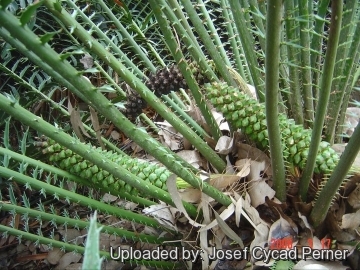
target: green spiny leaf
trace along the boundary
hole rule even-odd
[[[43,0],[34,3],[28,6],[22,14],[20,18],[20,22],[22,26],[23,26],[29,22],[33,17],[39,7],[43,4]]]
[[[100,232],[102,228],[97,228],[96,215],[96,210],[92,218],[91,216],[90,223],[90,227],[88,233],[88,237],[86,243],[85,249],[84,260],[82,267],[82,269],[101,269],[101,265],[102,259],[100,258],[99,251],[98,246],[99,248],[99,240]]]
[[[100,70],[95,67],[92,68],[90,68],[83,71],[83,73],[98,73],[99,71]]]
[[[117,91],[109,85],[103,85],[97,89],[100,90],[98,91],[105,93],[114,93]]]
[[[10,121],[11,117],[10,117],[5,120],[5,128],[3,137],[3,141],[5,148],[10,149],[11,149],[11,147],[9,143],[9,129]]]
[[[26,152],[27,138],[29,131],[29,126],[24,133],[23,137],[21,141],[21,152],[24,156]]]
[[[9,185],[9,194],[10,200],[12,204],[16,205],[17,203],[14,193],[14,191],[12,185]]]
[[[0,3],[1,10],[2,9],[6,9],[6,7],[13,1],[11,0],[1,0]]]
[[[9,165],[10,157],[8,155],[4,155],[4,157],[3,162],[2,162],[4,167],[8,167]]]
[[[42,44],[45,44],[49,42],[56,34],[60,33],[60,31],[56,31],[54,32],[50,32],[45,34],[40,37],[40,40]]]
[[[59,55],[61,60],[63,61],[64,60],[73,55],[78,54],[82,54],[85,52],[81,50],[73,50],[75,51],[63,53]]]
[[[62,8],[61,3],[62,2],[58,0],[54,3],[54,7],[56,11],[61,12]]]
[[[22,196],[23,203],[26,208],[31,208],[29,200],[26,195],[25,192]]]

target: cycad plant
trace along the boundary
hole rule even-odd
[[[2,79],[0,101],[3,144],[0,151],[3,162],[0,171],[2,179],[1,210],[9,212],[13,217],[11,224],[0,225],[3,235],[10,234],[39,243],[72,251],[83,252],[85,248],[28,230],[30,217],[60,225],[84,228],[89,227],[90,222],[59,214],[48,199],[51,195],[55,199],[87,206],[91,209],[166,232],[163,237],[102,225],[101,230],[131,241],[176,247],[186,244],[188,235],[202,250],[202,268],[214,268],[218,262],[209,260],[211,246],[225,248],[226,237],[237,243],[236,248],[253,247],[263,240],[272,241],[271,222],[259,221],[254,215],[255,208],[264,206],[275,209],[272,219],[300,213],[306,216],[319,238],[332,231],[321,226],[325,218],[335,219],[331,203],[341,204],[341,195],[353,192],[346,184],[348,180],[353,184],[359,169],[352,165],[360,148],[360,126],[356,127],[341,157],[331,148],[334,142],[342,142],[346,109],[351,104],[359,106],[351,97],[359,77],[360,14],[358,1],[293,1],[220,0],[216,1],[165,0],[137,1],[77,1],[42,0],[23,6],[25,2],[1,0],[0,5],[0,35],[2,39]],[[252,176],[236,171],[233,151],[217,151],[215,145],[228,136],[235,140],[240,132],[257,150],[270,157],[271,170],[260,169],[262,177],[272,181],[275,195],[254,204],[248,193],[254,188]],[[95,198],[92,193],[85,196],[77,186],[70,191],[63,187],[68,181],[108,193],[136,203],[147,210],[160,205],[177,210],[189,224],[180,234],[175,224],[167,225],[160,216],[142,214],[110,205]],[[159,127],[142,111],[147,106],[167,123],[207,162],[206,181],[202,177],[204,172],[159,142]],[[157,163],[134,157],[101,132],[100,121],[110,123],[155,159]],[[247,217],[254,230],[254,240],[246,242],[232,230],[232,218],[239,226],[240,213]],[[185,262],[132,259],[132,263],[164,268],[184,267]],[[182,200],[176,189],[200,190],[192,200]],[[222,130],[214,114],[215,110],[223,115],[229,126],[227,131]],[[35,203],[27,197],[27,190],[35,190],[41,198]],[[219,179],[223,182],[237,174],[236,181],[228,185],[215,184]],[[24,228],[17,228],[16,215],[23,216]],[[256,171],[254,154],[248,164],[252,172]],[[102,256],[110,258],[110,251],[101,251]],[[195,117],[188,109],[189,105],[200,117]],[[273,267],[284,267],[284,262],[278,262]],[[63,93],[59,99],[54,99],[54,93]],[[17,184],[24,185],[24,191],[19,190]],[[194,229],[199,238],[190,234]],[[356,212],[356,206],[347,213]],[[294,262],[285,262],[289,268]]]

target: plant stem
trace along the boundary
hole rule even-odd
[[[142,112],[139,116],[139,118],[143,119],[144,122],[149,125],[150,128],[151,126],[151,130],[152,129],[157,133],[161,130],[155,125],[151,119],[149,119],[147,115],[143,113]]]
[[[119,47],[115,45],[113,41],[104,33],[101,30],[98,26],[94,24],[74,2],[74,1],[67,0],[66,2],[79,14],[86,24],[89,24],[91,28],[98,36],[98,37],[106,42],[106,44],[111,45],[111,49],[119,55],[128,66],[132,68],[137,75],[141,78],[145,77],[143,73],[127,56],[127,55],[122,52]]]
[[[153,55],[163,68],[164,67],[167,66],[161,57],[155,49],[151,44],[152,43],[148,41],[150,40],[145,36],[143,32],[134,21],[131,17],[132,21],[132,25],[135,29],[137,34],[140,38],[146,42],[146,44],[152,53]]]
[[[59,187],[54,186],[22,174],[4,167],[0,165],[0,175],[5,178],[12,179],[21,184],[30,186],[32,188],[52,195],[56,198],[62,198],[72,202],[78,203],[82,205],[97,209],[101,212],[111,214],[120,218],[122,218],[142,224],[153,227],[159,227],[159,223],[155,219],[139,214],[113,206],[103,203],[64,189]]]
[[[286,196],[285,173],[280,130],[278,118],[279,113],[278,110],[279,73],[280,51],[281,14],[282,12],[282,1],[274,0],[269,0],[267,4],[268,8],[267,10],[266,39],[265,83],[266,95],[265,100],[266,116],[268,131],[270,153],[272,166],[274,186],[276,193],[276,197],[281,201],[286,201]]]
[[[311,65],[313,74],[312,76],[313,84],[313,88],[314,108],[316,107],[317,101],[319,98],[318,90],[319,92],[319,83],[318,83],[321,72],[320,68],[322,61],[322,46],[324,38],[324,35],[314,34],[311,41],[311,49],[313,53],[311,55]],[[329,6],[330,0],[320,0],[317,5],[317,13],[315,17],[315,24],[313,32],[316,33],[324,33],[324,25],[326,21],[325,18]]]
[[[259,9],[258,2],[257,0],[249,0],[249,5],[252,15],[253,21],[256,26],[257,30],[261,32],[258,35],[260,46],[262,49],[263,51],[265,48],[265,28],[263,22],[265,20],[264,13],[263,15]]]
[[[177,19],[181,24],[183,27],[185,31],[191,39],[193,43],[197,48],[197,50],[203,53],[201,48],[193,32],[193,30],[190,26],[187,20],[187,19],[182,11],[182,9],[177,0],[167,0],[169,7],[173,12]]]
[[[60,74],[54,71],[51,67],[47,65],[36,55],[32,52],[26,49],[26,47],[16,39],[12,38],[6,30],[0,28],[0,34],[4,39],[4,40],[23,53],[30,60],[34,63],[40,67],[41,66],[43,70],[49,74],[56,80],[67,87],[69,89],[74,89],[74,86],[67,81],[62,78]],[[44,99],[52,104],[54,108],[59,109],[65,116],[70,116],[69,112],[60,106],[50,98],[39,90],[32,86],[19,76],[12,72],[0,63],[0,69],[4,70],[8,74],[14,78],[14,79],[22,84],[29,89],[40,95]],[[126,154],[109,141],[102,137],[101,140],[112,150],[120,154]],[[84,124],[84,128],[93,136],[96,137],[96,132],[91,128],[88,125]],[[77,93],[78,97],[82,99],[85,103],[88,99],[81,93]]]
[[[103,74],[107,80],[116,90],[117,94],[119,94],[123,97],[126,98],[126,94],[121,88],[109,75],[102,67],[97,61],[94,61],[94,63],[99,70],[100,70],[101,74]]]
[[[183,101],[182,101],[176,93],[177,92],[171,91],[169,96],[182,110],[186,110],[187,108]],[[190,102],[189,106],[191,104]]]
[[[111,161],[93,149],[77,141],[72,137],[64,132],[48,123],[41,118],[31,113],[16,103],[6,98],[4,95],[0,94],[0,105],[3,110],[26,125],[31,127],[52,139],[86,159],[106,171],[130,185],[134,187],[143,193],[163,201],[169,204],[174,205],[173,201],[169,193],[148,183],[117,164]],[[197,214],[197,210],[191,203],[184,203],[184,207],[189,211],[189,214],[196,218]],[[164,156],[170,159],[167,155],[167,151],[165,151]],[[127,120],[124,116],[123,123]],[[161,153],[160,149],[157,150]]]
[[[356,59],[356,53],[357,55],[360,42],[360,27],[359,22],[360,18],[360,14],[356,14],[356,10],[358,10],[358,1],[354,0],[346,1],[344,16],[339,41],[339,48],[336,57],[336,61],[329,104],[328,113],[329,117],[326,122],[325,136],[325,140],[331,143],[334,143],[335,139],[339,139],[343,126],[342,118],[337,115],[345,114],[348,106],[347,102],[349,99],[350,91],[346,91],[350,85],[349,80],[352,74],[351,70]],[[335,131],[339,131],[339,129],[335,129],[338,125],[340,129],[340,133],[336,134]]]
[[[156,68],[137,43],[122,24],[120,22],[104,2],[103,0],[98,0],[97,3],[103,8],[105,12],[104,11],[105,16],[108,16],[110,21],[119,29],[121,33],[124,37],[124,41],[128,42],[130,46],[129,47],[133,49],[135,54],[143,61],[146,66],[151,72],[155,72]],[[73,1],[69,1],[67,2],[71,2]]]
[[[301,69],[302,87],[302,94],[304,102],[304,121],[303,123],[305,127],[312,127],[312,125],[314,118],[313,96],[312,91],[311,65],[310,52],[310,22],[309,9],[308,4],[309,0],[301,0],[299,4],[299,11],[301,19],[299,23],[300,27],[300,35],[301,55],[301,63],[302,71]]]
[[[351,46],[350,51],[354,51],[356,52],[352,58],[346,59],[348,60],[345,65],[344,69],[348,71],[351,75],[347,78],[347,81],[342,82],[342,85],[346,85],[346,88],[342,106],[342,109],[340,110],[339,123],[344,123],[346,114],[346,109],[348,108],[351,95],[352,91],[355,91],[354,87],[357,82],[358,78],[357,74],[359,66],[354,65],[353,63],[358,63],[360,59],[360,44],[358,43],[358,46],[353,50],[355,46]],[[336,133],[338,137],[338,141],[340,136],[342,135],[343,131],[343,125],[338,124],[337,131]],[[360,39],[360,27],[358,27],[355,32],[354,39],[356,39],[354,40]],[[351,44],[354,45],[358,42],[355,41]]]
[[[23,207],[16,205],[0,202],[0,209],[3,211],[15,211],[16,213],[29,215],[31,217],[53,222],[59,225],[66,224],[75,228],[84,229],[89,226],[89,222],[78,219],[75,219],[58,215],[47,213],[43,211],[34,210],[29,208]],[[161,244],[165,241],[169,241],[174,239],[166,238],[143,234],[144,233],[136,233],[119,228],[116,227],[97,224],[102,227],[102,231],[107,233],[115,235],[129,239],[133,241],[139,241],[149,243],[156,243]],[[169,244],[174,243],[173,241]]]
[[[27,45],[28,50],[31,50],[39,56],[45,65],[51,65],[54,70],[63,76],[61,81],[67,81],[77,87],[70,89],[76,93],[84,93],[90,105],[112,122],[119,128],[124,131],[125,135],[137,142],[140,146],[161,162],[171,171],[194,187],[200,189],[205,193],[223,205],[227,205],[231,204],[230,198],[222,192],[204,182],[196,176],[196,169],[142,130],[135,126],[86,79],[66,61],[60,58],[49,46],[45,46],[40,43],[37,36],[26,28],[21,28],[17,19],[12,15],[6,11],[0,10],[0,18],[4,18],[4,22],[3,27],[12,32],[11,34]],[[118,168],[116,164],[101,162],[103,156],[90,155],[82,149],[81,145],[68,143],[74,140],[70,136],[60,142],[61,136],[53,138],[58,133],[58,129],[55,130],[55,134],[50,132],[44,126],[38,125],[29,117],[26,124],[35,126],[38,130],[42,129],[44,134],[72,150],[76,148],[74,152],[84,157],[85,156],[88,160],[146,194],[173,205],[173,202],[168,193],[153,186],[148,186],[144,181],[125,170]],[[99,55],[102,55],[105,61],[113,66],[119,74],[123,74],[130,86],[139,90],[145,90],[141,92],[143,97],[150,97],[151,103],[154,107],[160,105],[159,99],[150,91],[132,74],[97,42],[94,39],[90,45],[93,50],[99,49]],[[215,168],[223,171],[226,164],[195,132],[188,128],[184,135],[188,140],[195,143],[198,149],[208,160],[213,162]],[[184,130],[185,124],[177,117],[170,112],[169,109],[162,110],[164,118],[169,120],[177,130]],[[67,13],[71,21],[70,25],[76,24],[77,27],[74,32],[82,28],[79,34],[85,34],[85,43],[89,35],[82,27],[72,20],[70,15]],[[194,206],[188,203],[184,203],[185,207],[193,217],[197,216],[197,212]],[[16,112],[16,110],[11,110],[12,114],[16,114],[20,117],[30,113],[22,108],[23,115]],[[47,0],[45,4],[52,8],[52,11],[58,13],[51,1]],[[2,104],[10,110],[9,102],[1,98],[5,102]],[[48,127],[55,128],[42,120],[43,125],[47,124]],[[58,14],[59,18],[66,12],[62,8],[62,14]],[[64,136],[68,134],[62,133]]]
[[[295,12],[294,1],[290,0],[284,2],[285,12],[285,25],[287,46],[287,50],[288,54],[287,60],[292,63],[288,65],[289,67],[289,76],[290,94],[288,95],[289,101],[291,107],[289,111],[291,113],[290,117],[294,119],[296,123],[302,125],[304,121],[303,116],[302,103],[300,90],[299,75],[299,71],[298,50],[293,43],[295,43],[297,38],[296,31],[298,29],[298,25],[296,24],[295,17],[296,17]]]
[[[180,21],[183,23],[179,23],[177,18],[172,10],[166,6],[163,10],[169,21],[173,22],[173,25],[176,30],[177,34],[180,38],[185,44],[191,55],[193,59],[197,62],[204,73],[210,81],[219,81],[215,73],[208,64],[208,62],[204,54],[195,38],[196,37],[192,38],[193,34],[186,21]],[[178,4],[173,3],[176,1],[168,1],[174,4],[172,6],[178,6]],[[176,14],[182,14],[182,12],[176,12]],[[184,30],[188,28],[188,31]],[[186,28],[183,25],[185,24]]]
[[[24,238],[33,242],[38,243],[49,245],[71,252],[78,252],[84,255],[85,247],[83,247],[66,243],[45,237],[26,232],[12,228],[8,227],[9,226],[0,225],[0,231],[5,232],[20,238]],[[158,267],[162,269],[175,269],[179,267],[179,263],[175,263],[163,261],[151,261],[143,260],[141,261],[129,261],[134,264],[145,265],[151,267]],[[106,258],[111,259],[109,252],[99,251],[100,255],[101,256]]]
[[[259,102],[265,102],[265,97],[263,89],[264,87],[264,83],[262,77],[258,68],[258,64],[256,55],[254,49],[254,45],[252,40],[252,36],[248,30],[242,8],[238,0],[229,0],[229,2],[237,30],[239,34],[246,59],[247,59],[249,69],[250,69],[251,76],[253,80]]]
[[[33,166],[44,169],[44,170],[66,178],[68,180],[81,184],[85,186],[89,186],[90,182],[77,176],[70,174],[70,173],[50,165],[23,155],[17,153],[5,148],[0,147],[0,155],[7,155],[16,160],[20,162],[25,162]],[[101,188],[101,190],[120,197],[133,202],[137,203],[141,205],[148,206],[155,204],[154,202],[148,200],[138,196],[134,196],[129,194],[125,192],[119,191],[99,185],[96,185],[96,188]]]
[[[213,39],[213,42],[216,46],[222,58],[227,66],[231,66],[230,60],[229,59],[225,51],[221,40],[215,28],[212,20],[209,15],[209,13],[203,1],[201,0],[197,0],[198,4],[197,6],[199,7],[201,11],[201,15],[203,15],[205,20],[203,23],[208,27],[210,33],[210,37],[214,38]]]
[[[137,91],[146,102],[150,105],[166,120],[190,142],[194,145],[205,158],[219,171],[224,171],[226,164],[198,135],[186,126],[186,124],[173,114],[150,90],[111,54],[105,50],[103,46],[91,37],[87,31],[80,25],[63,9],[60,14],[54,7],[54,1],[50,0],[45,0],[45,4],[66,26],[74,28],[74,33],[80,39],[107,64],[113,68],[126,82],[129,86]],[[189,181],[184,177],[179,175],[179,170],[184,173],[183,168],[189,168],[194,171],[192,166],[167,149],[167,155],[171,155],[183,166],[177,170],[174,162],[168,163],[169,159],[163,160],[161,156],[156,157],[155,155],[159,147],[166,149],[154,139],[151,144],[144,140],[144,136],[150,139],[153,139],[141,131],[139,133],[131,122],[126,120],[128,126],[118,120],[121,118],[126,119],[117,109],[112,108],[113,113],[110,113],[110,109],[104,109],[110,106],[109,102],[98,94],[85,89],[91,89],[88,84],[77,88],[81,92],[86,91],[88,95],[95,95],[93,101],[92,105],[108,119],[110,120],[128,136],[144,149],[155,157],[171,170],[175,168],[178,172],[172,171],[184,180]],[[139,134],[139,136],[133,138],[127,134],[130,130]],[[198,178],[197,183],[194,187],[198,187],[202,186],[202,181]],[[61,69],[61,72],[70,74],[73,78],[74,73]],[[98,99],[103,100],[103,106],[98,105]],[[67,69],[75,70],[72,67],[67,65]],[[56,57],[50,60],[55,61]],[[91,39],[91,43],[87,42]],[[151,151],[148,147],[152,147]],[[57,71],[60,73],[60,69]]]
[[[174,112],[178,113],[180,118],[184,119],[184,121],[188,123],[191,128],[200,136],[204,138],[205,137],[209,137],[209,136],[200,125],[197,124],[195,120],[180,108],[169,96],[165,95],[162,96],[164,97],[162,97],[174,111]]]
[[[312,131],[312,135],[306,165],[300,180],[300,191],[301,199],[305,202],[307,198],[307,194],[309,185],[316,162],[316,158],[321,139],[324,122],[329,99],[335,63],[336,55],[337,51],[342,19],[343,1],[332,1],[332,11],[331,22],[329,32],[329,39],[328,39],[326,55],[321,78],[320,89],[321,89],[314,122],[314,128]]]
[[[222,78],[230,85],[237,86],[233,79],[230,75],[227,68],[225,63],[217,49],[213,43],[211,38],[207,32],[204,26],[202,21],[199,17],[193,5],[190,0],[181,0],[181,1],[190,19],[193,24],[195,29],[199,35],[216,66],[217,71],[221,74]]]
[[[191,91],[195,100],[201,111],[211,131],[212,135],[216,141],[222,136],[221,132],[217,124],[206,103],[203,99],[204,98],[197,83],[196,82],[192,73],[186,61],[185,60],[178,43],[176,41],[174,35],[173,35],[168,21],[163,15],[162,10],[167,8],[164,0],[159,0],[155,2],[150,0],[150,4],[152,7],[160,28],[164,35],[165,40],[185,79],[187,84]]]
[[[238,36],[234,27],[235,26],[233,22],[232,15],[228,10],[229,9],[228,4],[226,0],[221,0],[220,3],[222,11],[222,13],[227,22],[226,23],[226,28],[228,32],[231,48],[234,55],[233,57],[235,61],[235,65],[237,70],[243,78],[246,78],[244,70],[243,63],[241,59],[241,53],[240,42],[238,42]],[[247,77],[251,78],[251,75]]]
[[[338,164],[335,168],[329,179],[321,191],[319,196],[316,201],[310,215],[310,219],[315,227],[321,224],[325,218],[330,207],[332,201],[339,188],[340,187],[352,166],[353,163],[359,152],[360,148],[360,124],[358,124],[350,140],[341,156]]]

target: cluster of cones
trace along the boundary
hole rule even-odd
[[[145,85],[158,97],[168,94],[172,91],[177,91],[181,88],[186,89],[187,85],[183,75],[177,65],[173,65],[171,66],[160,69],[156,72],[149,75],[147,81],[146,79]],[[138,115],[142,113],[142,111],[147,105],[145,101],[141,97],[135,90],[131,89],[131,87],[124,83],[121,88],[128,92],[126,108],[123,112],[130,120],[135,120]],[[201,85],[205,83],[205,77],[200,73],[196,67],[193,67],[193,74],[198,83]]]

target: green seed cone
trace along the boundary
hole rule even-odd
[[[268,150],[268,139],[267,126],[265,116],[265,105],[259,103],[254,99],[243,93],[235,87],[231,87],[224,83],[206,84],[206,89],[207,97],[218,111],[222,112],[227,121],[235,128],[240,128],[244,134],[248,135],[257,145],[261,149]],[[296,125],[294,120],[287,118],[284,114],[280,114],[279,119],[284,151],[284,157],[289,163],[302,169],[304,168],[311,140],[311,130],[305,129],[300,125]],[[320,144],[314,172],[318,173],[330,173],[337,164],[339,157],[328,142],[322,141]]]
[[[65,149],[60,145],[49,139],[47,146],[42,152],[49,155],[49,161],[54,162],[61,168],[84,179],[87,179],[96,185],[114,189],[119,191],[122,190],[127,192],[132,195],[138,195],[139,191],[134,188],[120,179],[116,178],[108,172],[100,168],[68,149]],[[171,173],[167,169],[140,159],[132,158],[124,155],[120,155],[111,151],[105,151],[100,148],[95,148],[94,150],[105,155],[103,156],[118,164],[127,170],[149,183],[149,185],[154,185],[164,190],[167,190],[166,181]],[[146,198],[146,193],[141,196]]]

